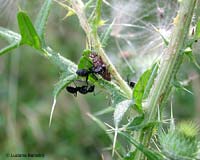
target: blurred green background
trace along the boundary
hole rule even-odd
[[[106,149],[113,144],[102,129],[86,115],[89,113],[95,113],[109,106],[111,100],[109,94],[99,89],[95,90],[96,95],[91,94],[75,97],[63,90],[58,98],[52,124],[50,128],[48,126],[51,107],[53,100],[52,92],[54,84],[58,81],[60,73],[49,61],[37,54],[37,51],[27,46],[23,46],[0,57],[0,155],[1,159],[5,159],[7,153],[43,153],[48,160],[55,159],[78,160],[100,160],[103,156],[105,160],[112,160],[110,151]],[[161,55],[160,51],[163,44],[153,49],[161,39],[158,33],[152,33],[153,29],[151,27],[149,32],[147,27],[150,22],[158,27],[169,27],[172,22],[171,20],[176,13],[171,14],[170,9],[173,9],[172,5],[177,3],[172,0],[167,2],[161,1],[141,0],[136,2],[135,0],[125,2],[113,0],[112,3],[114,8],[104,5],[102,13],[105,18],[110,23],[120,9],[119,6],[123,6],[124,12],[121,13],[122,18],[120,23],[140,24],[147,28],[147,32],[144,28],[113,28],[112,37],[105,49],[112,61],[115,65],[124,79],[137,80],[143,71],[151,65],[156,56]],[[77,17],[73,16],[63,20],[66,11],[54,2],[51,12],[48,23],[46,34],[47,43],[56,51],[60,53],[65,57],[77,63],[85,46],[85,36],[80,26]],[[199,72],[186,57],[177,78],[183,82],[188,90],[192,91],[194,95],[180,89],[175,89],[166,108],[165,116],[166,120],[170,114],[170,105],[172,100],[176,121],[183,120],[194,120],[200,121],[200,83]],[[0,25],[18,32],[16,16],[19,7],[27,11],[33,22],[34,21],[43,1],[5,0],[0,0]],[[104,122],[112,124],[112,113],[98,117]],[[160,18],[164,23],[160,23],[158,9],[158,5],[166,10],[164,21],[160,15]],[[199,51],[199,42],[195,46],[194,51],[197,61],[200,56]],[[118,33],[128,36],[117,40],[121,47],[117,46],[116,39]],[[129,13],[129,4],[134,4],[135,8],[131,8],[133,12]],[[0,46],[1,48],[7,44],[0,39]],[[137,22],[131,16],[139,17],[141,21]],[[127,53],[127,59],[121,57]],[[124,7],[122,3],[128,3]],[[128,37],[132,34],[132,38]]]

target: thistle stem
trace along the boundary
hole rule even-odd
[[[143,106],[147,111],[146,115],[146,119],[147,123],[150,122],[155,121],[157,118],[157,107],[158,107],[163,103],[163,99],[167,99],[166,98],[169,94],[169,88],[173,88],[171,83],[172,81],[175,77],[177,72],[180,67],[182,61],[183,55],[183,50],[186,44],[186,42],[190,25],[194,10],[196,2],[196,0],[182,0],[180,3],[180,8],[178,13],[174,21],[174,25],[175,25],[174,29],[171,35],[171,37],[168,48],[164,51],[164,55],[160,64],[161,64],[159,72],[144,106]],[[143,129],[140,134],[140,141],[143,145],[147,147],[152,136],[152,132],[153,128],[149,128],[149,130],[144,133]],[[144,159],[144,157],[139,151],[136,155],[136,160],[140,160]]]

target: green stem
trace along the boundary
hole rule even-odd
[[[171,88],[171,82],[175,76],[181,64],[183,56],[182,51],[183,48],[187,39],[189,28],[193,14],[195,5],[196,4],[196,0],[182,0],[181,2],[179,11],[174,23],[175,23],[175,26],[173,31],[171,35],[171,40],[170,40],[168,48],[164,51],[164,55],[161,63],[160,70],[153,86],[145,104],[144,108],[147,110],[146,117],[147,122],[153,121],[156,120],[157,116],[157,107],[158,107],[162,104],[163,100],[163,98],[166,99],[166,96],[169,95],[169,88]],[[148,146],[152,135],[152,132],[153,128],[151,128],[144,134],[142,130],[140,135],[141,142],[144,146]],[[136,156],[138,160],[144,159],[143,155],[139,152]]]
[[[82,0],[72,0],[71,3],[73,7],[74,11],[75,10],[80,22],[81,26],[85,32],[87,36],[89,42],[90,41],[95,44],[93,44],[95,49],[101,57],[104,62],[108,67],[109,72],[110,72],[113,77],[117,82],[120,87],[127,95],[127,97],[131,99],[132,97],[132,91],[126,82],[125,82],[117,71],[115,67],[110,60],[103,49],[100,42],[98,35],[94,32],[92,32],[92,30],[85,15],[84,6]]]

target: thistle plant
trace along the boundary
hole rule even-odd
[[[147,159],[151,160],[172,159],[198,159],[199,153],[198,127],[193,123],[187,122],[181,123],[176,127],[173,120],[173,115],[171,112],[170,125],[164,130],[164,122],[163,113],[167,102],[174,88],[186,89],[177,79],[177,73],[183,61],[184,57],[189,57],[194,64],[199,68],[199,66],[193,54],[193,46],[200,38],[199,0],[183,0],[179,2],[179,10],[173,22],[173,26],[170,31],[171,35],[166,37],[163,32],[156,27],[152,25],[153,30],[157,32],[165,45],[162,49],[162,55],[155,59],[150,68],[146,69],[138,78],[134,88],[131,88],[126,81],[119,73],[114,64],[105,51],[105,47],[109,46],[108,42],[111,35],[114,37],[122,37],[119,34],[123,25],[128,26],[128,19],[123,20],[124,24],[119,25],[118,22],[124,13],[120,14],[118,18],[114,18],[109,25],[105,25],[108,21],[102,18],[102,5],[113,6],[107,0],[91,0],[84,2],[81,0],[68,0],[64,2],[56,0],[45,0],[34,24],[29,17],[28,13],[20,9],[17,15],[18,23],[20,34],[5,28],[0,27],[0,36],[10,44],[0,50],[0,55],[6,54],[10,51],[23,45],[27,45],[39,51],[40,55],[47,59],[53,64],[58,67],[61,73],[60,80],[54,85],[52,109],[50,114],[49,127],[51,125],[57,97],[61,91],[76,81],[82,79],[81,74],[87,75],[86,82],[103,89],[105,92],[109,92],[112,99],[111,110],[104,110],[100,113],[113,112],[113,123],[114,127],[101,121],[97,116],[90,114],[87,115],[98,124],[108,135],[112,143],[112,154],[115,159],[133,160],[140,160]],[[86,44],[78,64],[76,64],[51,48],[46,42],[46,34],[45,33],[48,21],[48,17],[51,9],[54,5],[59,5],[67,11],[66,18],[70,16],[77,16],[79,23],[85,34]],[[128,150],[118,139],[118,137],[124,138],[128,146]],[[195,15],[195,19],[192,34],[189,33],[192,19]],[[76,95],[78,91],[81,93],[80,88],[72,88],[71,93]],[[162,18],[163,13],[160,7],[158,15]],[[116,44],[119,50],[121,50],[117,39]],[[97,58],[96,60],[91,58],[94,53]],[[123,57],[127,64],[131,66],[125,57]],[[153,148],[152,141],[157,146]],[[127,44],[131,43],[126,39]],[[107,28],[102,31],[102,27]],[[89,92],[87,88],[84,92]],[[118,24],[119,28],[116,28]]]

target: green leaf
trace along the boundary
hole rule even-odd
[[[35,27],[40,38],[44,46],[45,43],[44,36],[44,34],[45,30],[47,22],[47,21],[49,14],[51,8],[52,0],[45,0],[45,1],[38,15],[35,23]]]
[[[56,2],[61,6],[68,11],[66,15],[63,19],[64,19],[71,16],[75,14],[75,10],[73,9],[69,6],[62,2],[60,2],[56,0],[54,1]]]
[[[149,130],[151,128],[155,127],[155,126],[160,124],[160,122],[159,121],[145,122],[146,121],[142,120],[142,116],[141,119],[137,119],[137,120],[141,120],[141,123],[136,125],[133,125],[129,124],[127,129],[131,130],[129,131],[133,131],[144,130],[142,131],[146,130]]]
[[[85,56],[89,58],[90,55],[92,51],[88,49],[85,49],[82,54],[84,56]]]
[[[159,67],[157,63],[153,65],[151,69],[151,73],[147,84],[145,88],[145,90],[143,95],[143,99],[146,99],[148,96],[151,88],[157,75],[157,72]]]
[[[43,52],[46,57],[55,65],[58,67],[59,67],[60,70],[64,72],[73,73],[75,73],[77,69],[77,65],[70,60],[64,57],[50,48],[51,47],[45,47],[47,48],[43,48]]]
[[[118,133],[123,136],[131,143],[139,150],[149,159],[147,160],[162,160],[164,159],[162,155],[159,153],[155,151],[149,149],[144,146],[136,141],[136,140],[133,139],[131,135],[130,137],[128,134],[121,132]],[[130,157],[135,157],[135,152],[132,152],[133,155],[130,155]],[[133,160],[131,159],[125,159],[128,160]]]
[[[6,53],[11,50],[18,47],[20,45],[21,37],[19,34],[7,29],[0,27],[0,37],[5,40],[10,44],[5,47],[1,49],[0,50],[0,55],[4,55],[2,54]]]
[[[200,19],[197,23],[196,28],[195,38],[196,40],[200,39]]]
[[[53,93],[54,97],[58,97],[57,96],[63,88],[67,87],[66,86],[77,78],[77,74],[76,73],[72,73],[70,74],[65,72],[63,73],[62,73],[61,77],[59,81],[59,82],[56,83],[54,87]]]
[[[56,83],[54,88],[53,95],[54,98],[52,107],[50,116],[49,125],[50,127],[52,120],[53,114],[55,107],[56,103],[56,99],[58,95],[62,90],[64,88],[76,79],[77,77],[76,73],[73,73],[66,72],[62,73],[60,80],[58,83]]]
[[[115,126],[119,126],[119,124],[121,121],[124,115],[129,108],[133,103],[133,101],[131,100],[126,100],[122,101],[116,105],[114,113],[114,122]]]
[[[21,11],[17,15],[18,23],[20,31],[22,37],[21,44],[27,44],[37,49],[41,49],[41,42],[39,37],[30,19],[26,13]]]
[[[133,104],[133,101],[131,100],[125,100],[121,102],[116,105],[114,113],[114,120],[115,130],[115,134],[113,143],[113,147],[112,156],[114,153],[116,143],[118,130],[119,124],[124,116],[124,115],[132,104]]]
[[[158,64],[157,63],[153,65],[151,69],[146,70],[142,75],[139,80],[136,84],[134,88],[133,95],[133,99],[135,100],[135,104],[139,110],[142,110],[142,101],[146,98],[147,98],[151,88],[157,75],[158,68]]]
[[[133,127],[141,125],[144,121],[144,114],[140,115],[136,117],[135,117],[129,122],[128,126]]]
[[[93,65],[92,61],[89,57],[89,56],[91,52],[90,50],[84,50],[82,56],[79,61],[78,68],[79,69],[88,69],[89,70]]]
[[[85,56],[82,56],[79,61],[78,68],[79,69],[88,69],[92,67],[93,65],[91,60]]]
[[[55,85],[53,93],[53,103],[51,113],[50,115],[49,126],[51,125],[52,117],[53,117],[53,113],[56,103],[56,99],[58,95],[62,90],[64,88],[73,81],[76,80],[77,76],[76,72],[77,68],[77,66],[71,61],[63,57],[58,53],[54,52],[51,48],[47,47],[48,48],[44,48],[43,52],[45,52],[45,53],[49,59],[51,61],[55,64],[63,71],[61,77],[60,76],[60,81]]]
[[[19,45],[19,43],[13,43],[1,49],[0,50],[0,56],[15,48],[17,48]]]

